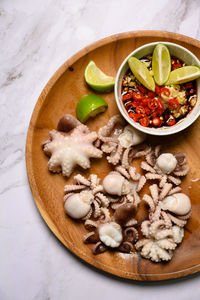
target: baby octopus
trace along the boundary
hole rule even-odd
[[[156,221],[161,220],[165,221],[167,227],[171,227],[173,223],[180,227],[184,227],[192,213],[191,208],[191,203],[189,197],[183,193],[180,193],[181,189],[182,188],[178,187],[172,188],[172,184],[166,182],[162,189],[159,189],[158,185],[154,184],[149,187],[151,195],[144,194],[143,199],[149,206],[149,220],[152,222]]]
[[[183,229],[177,226],[174,226],[170,228],[167,227],[165,221],[161,220],[155,221],[152,223],[148,220],[144,220],[141,225],[141,230],[143,234],[144,238],[140,240],[135,244],[135,248],[139,251],[140,250],[141,255],[145,258],[150,259],[155,262],[166,261],[170,261],[173,255],[173,251],[177,246],[177,244],[181,242],[183,237]]]
[[[136,174],[136,169],[134,167],[130,166],[127,170],[121,166],[117,166],[114,171],[111,172],[104,178],[103,183],[103,187],[105,191],[108,194],[113,196],[114,197],[109,197],[111,204],[111,208],[115,210],[116,209],[122,205],[126,203],[133,203],[137,206],[139,204],[140,200],[139,193],[145,184],[146,182],[146,178],[137,173]]]
[[[85,221],[85,225],[86,229],[90,231],[89,233],[85,235],[83,239],[84,243],[91,244],[95,244],[92,250],[94,254],[99,254],[104,252],[109,249],[114,249],[118,251],[129,253],[133,250],[133,245],[138,239],[138,233],[136,229],[132,226],[127,225],[130,219],[134,217],[137,211],[137,207],[133,204],[129,203],[130,204],[125,204],[119,207],[115,212],[113,217],[107,216],[103,219],[101,219],[95,222],[90,220]]]
[[[50,131],[47,140],[43,144],[43,149],[46,155],[50,157],[48,164],[49,170],[54,173],[58,173],[62,172],[63,176],[69,177],[74,169],[75,165],[79,165],[84,169],[90,168],[90,158],[101,158],[103,154],[101,150],[97,149],[93,143],[97,140],[97,136],[96,132],[90,132],[89,128],[79,122],[76,118],[71,115],[66,115],[58,122],[58,130],[54,130]]]
[[[68,215],[75,219],[84,220],[90,219],[92,217],[97,218],[102,217],[109,216],[109,212],[107,207],[109,206],[109,200],[104,194],[103,187],[100,183],[100,179],[96,176],[98,175],[91,174],[88,179],[79,174],[74,177],[75,184],[71,185],[66,185],[64,189],[66,194],[64,197],[64,207],[67,214]]]
[[[115,165],[120,164],[124,167],[130,164],[133,159],[139,157],[143,156],[147,154],[151,151],[151,147],[147,145],[140,143],[143,143],[146,137],[146,135],[129,125],[126,125],[125,121],[120,115],[114,115],[109,121],[107,125],[99,129],[98,133],[99,141],[102,143],[101,148],[102,151],[107,154],[107,159],[109,163]]]
[[[187,175],[189,171],[189,167],[186,162],[186,155],[183,153],[172,154],[170,153],[161,153],[161,147],[156,145],[155,149],[146,155],[146,161],[141,162],[141,168],[147,172],[145,176],[147,180],[159,180],[160,182],[160,187],[163,187],[166,182],[170,182],[177,186],[180,185],[181,181],[180,177],[183,176]]]

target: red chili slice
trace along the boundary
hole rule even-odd
[[[168,97],[170,96],[170,90],[167,88],[161,88],[160,90],[160,94],[165,96]]]
[[[175,110],[179,108],[180,104],[177,99],[169,99],[168,103],[167,103],[169,107],[169,108],[174,109],[175,109]]]
[[[141,93],[142,92],[143,94],[147,93],[147,89],[144,87],[138,84],[137,86]]]
[[[133,106],[133,102],[127,102],[129,103],[125,103],[125,107],[127,108]]]
[[[133,99],[136,100],[141,100],[145,98],[145,96],[144,95],[140,95],[142,94],[140,93],[133,92]]]
[[[155,90],[156,94],[158,94],[159,96],[160,92],[161,87],[157,85],[156,84]]]
[[[153,118],[152,122],[153,126],[157,127],[161,126],[161,121],[159,117],[154,117],[156,118]]]
[[[154,92],[148,92],[148,98],[155,98],[156,97],[156,93]]]
[[[180,63],[176,64],[173,64],[172,69],[173,70],[177,69],[178,68],[182,67],[182,64]]]
[[[142,126],[147,127],[148,126],[150,121],[148,117],[147,116],[142,118],[139,120],[139,121]]]
[[[135,114],[134,112],[130,112],[129,115],[130,118],[134,118]]]
[[[129,114],[130,119],[131,118],[136,122],[143,116],[140,114],[135,113],[131,112]]]
[[[166,121],[166,122],[168,126],[173,126],[176,122],[175,118],[171,117]]]
[[[137,106],[136,109],[136,113],[138,114],[145,115],[145,108],[141,106]]]
[[[160,108],[163,112],[164,110],[165,109],[163,104],[161,100],[160,102],[159,98],[157,101],[158,101],[159,110]]]
[[[151,110],[147,107],[145,107],[145,111],[146,115],[150,115],[152,111],[153,110]]]
[[[128,94],[123,95],[122,100],[124,101],[132,98],[132,94],[130,93],[126,93]]]
[[[158,100],[156,99],[149,99],[148,102],[148,107],[152,110],[154,110],[158,108],[159,107]]]

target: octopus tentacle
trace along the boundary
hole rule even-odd
[[[143,197],[143,200],[149,205],[150,211],[150,212],[154,212],[155,210],[155,204],[153,200],[149,195],[145,194]]]
[[[135,191],[133,191],[134,203],[136,206],[140,203],[140,198],[137,192]]]
[[[142,161],[141,164],[141,168],[144,170],[154,174],[156,173],[155,169],[146,162],[144,161]]]
[[[149,180],[161,180],[162,179],[162,175],[156,174],[154,174],[149,172],[145,174],[146,179]]]
[[[172,222],[177,225],[181,227],[184,227],[186,225],[187,221],[188,220],[182,220],[176,217],[169,213],[167,213]]]
[[[166,227],[171,227],[172,225],[172,224],[171,220],[166,212],[162,210],[161,213],[161,215],[164,221],[165,221]]]
[[[132,243],[137,241],[139,236],[138,234],[138,230],[137,232],[136,228],[132,227],[130,227],[126,228],[123,232],[124,238],[125,241],[132,242]]]
[[[96,197],[100,199],[103,207],[108,207],[109,205],[109,199],[101,193],[97,193],[96,196]]]
[[[161,188],[163,188],[165,185],[167,181],[167,176],[165,175],[163,175],[160,181],[159,186]]]
[[[157,145],[155,148],[154,152],[156,157],[157,157],[161,154],[161,150],[162,146],[161,145]]]
[[[73,191],[77,191],[85,189],[87,187],[84,185],[65,185],[64,190],[64,192],[68,192],[66,193]]]
[[[172,195],[176,193],[178,193],[183,189],[179,186],[176,187],[172,189],[168,192],[168,195]]]
[[[186,154],[182,152],[181,152],[179,153],[178,153],[174,155],[177,160],[179,166],[182,165],[186,164],[187,158],[186,159]]]
[[[113,131],[116,124],[121,124],[119,125],[124,126],[125,124],[125,122],[123,118],[119,115],[114,115],[109,121],[107,125],[99,129],[98,134],[99,139],[104,142],[117,142],[118,140],[118,138],[116,137],[111,137],[112,131]]]
[[[126,241],[122,242],[118,249],[119,249],[119,251],[127,253],[129,253],[133,250],[133,246],[132,243],[128,242],[129,241]]]
[[[129,166],[129,171],[128,169],[131,179],[134,181],[138,181],[139,180],[141,175],[138,173],[136,175],[136,168],[135,168],[131,166],[130,168]]]
[[[127,227],[131,227],[137,225],[137,223],[138,223],[136,219],[132,218],[134,219],[130,219],[130,220],[126,222],[124,226]]]
[[[74,176],[75,183],[87,186],[90,186],[90,181],[85,178],[85,177],[80,174],[78,174]]]
[[[115,169],[115,170],[128,179],[130,179],[130,176],[126,169],[121,166],[117,166]]]
[[[130,194],[127,194],[126,197],[128,203],[133,203],[134,201],[134,196]]]
[[[100,206],[96,200],[93,200],[94,208],[93,214],[94,218],[98,218],[101,214],[101,211]]]
[[[190,210],[188,214],[182,216],[178,216],[179,219],[181,220],[185,220],[189,219],[192,213],[192,210]]]
[[[119,162],[123,151],[123,147],[119,144],[117,147],[117,149],[115,153],[110,155],[111,156],[107,156],[107,158],[108,162],[114,165],[117,165]]]
[[[127,147],[129,148],[125,149],[124,153],[123,153],[121,161],[122,165],[123,168],[128,169],[129,167],[129,153],[131,149],[131,147]]]
[[[146,220],[142,222],[141,226],[141,230],[144,236],[149,237],[150,235],[150,230],[151,224],[149,220]]]
[[[145,176],[141,176],[138,182],[137,189],[136,187],[136,192],[140,192],[141,190],[144,186],[146,182],[146,180]]]
[[[132,157],[134,158],[138,158],[144,156],[146,156],[149,152],[150,154],[151,148],[151,146],[150,145],[142,144],[141,144],[137,146],[136,145],[135,149],[139,149],[138,150],[134,156]]]
[[[159,199],[159,192],[157,184],[152,184],[154,185],[149,186],[150,192],[155,204],[157,204]]]
[[[90,174],[89,178],[91,183],[91,188],[93,189],[99,184],[97,175],[95,174]]]
[[[111,207],[114,211],[115,210],[124,204],[127,203],[126,197],[123,197],[123,201],[122,202],[112,203],[111,202]]]
[[[97,227],[97,222],[87,219],[84,224],[85,228],[90,231],[93,230],[95,230]]]
[[[172,173],[176,176],[184,176],[188,174],[189,170],[189,166],[185,164],[186,165],[181,165],[179,169],[179,170],[174,169],[176,170]]]
[[[155,211],[149,215],[149,218],[151,222],[154,222],[159,220],[161,213],[161,207],[160,206],[156,206]]]
[[[168,183],[164,183],[166,184],[164,185],[162,190],[159,196],[159,200],[163,200],[165,197],[169,192],[172,188],[172,184]]]
[[[81,219],[82,220],[87,220],[91,218],[89,217],[91,217],[93,212],[92,208],[91,208],[86,216]]]
[[[87,244],[91,243],[95,243],[98,242],[99,238],[97,234],[94,232],[90,232],[86,234],[83,236],[83,242]]]
[[[155,166],[157,157],[156,158],[155,153],[153,149],[149,154],[147,154],[145,158],[148,164],[153,167]]]
[[[181,179],[170,175],[168,175],[168,180],[174,184],[178,186],[179,185],[181,184]]]
[[[158,246],[161,248],[163,248],[167,250],[174,250],[177,246],[178,245],[174,242],[173,241],[173,240],[166,239],[162,240],[164,239],[157,241]]]
[[[98,242],[94,245],[94,246],[92,250],[93,254],[96,254],[94,255],[99,254],[105,252],[107,249],[107,247],[100,241]]]
[[[94,188],[92,191],[92,192],[94,195],[98,193],[103,191],[103,186],[102,185],[98,185],[95,187]]]
[[[135,248],[138,250],[139,250],[144,246],[149,243],[149,239],[144,239],[146,238],[140,240],[135,244]]]
[[[105,207],[101,207],[101,212],[102,214],[100,218],[102,220],[104,220],[104,222],[108,222],[110,219],[110,214],[109,209]]]

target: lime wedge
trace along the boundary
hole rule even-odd
[[[85,70],[85,74],[84,74],[87,84],[94,90],[100,92],[108,92],[112,90],[114,86],[115,80],[115,78],[110,76],[108,76],[99,69],[93,61],[90,61]]]
[[[196,66],[183,66],[185,67],[178,68],[171,72],[168,80],[166,83],[167,85],[174,84],[180,84],[188,82],[196,79],[200,77],[200,68]]]
[[[108,105],[103,98],[97,95],[96,95],[90,94],[92,95],[85,95],[82,97],[80,99],[77,105],[76,112],[77,116],[80,121],[80,122],[85,123],[90,117],[94,117],[98,114],[105,111]]]
[[[148,89],[152,91],[155,91],[155,83],[152,76],[151,76],[149,71],[143,62],[134,57],[130,57],[128,60],[128,63],[131,70],[134,75],[138,80],[142,84]]]
[[[170,74],[171,68],[171,60],[169,51],[167,47],[163,44],[158,44],[155,48],[153,52],[152,63],[152,68],[154,75],[154,79],[158,86],[159,85],[163,85],[168,79]]]

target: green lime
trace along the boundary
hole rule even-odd
[[[77,105],[76,112],[77,116],[80,121],[80,122],[85,123],[90,117],[94,117],[98,114],[105,111],[108,106],[108,105],[103,98],[97,95],[90,94],[92,95],[85,95],[82,97],[80,99]]]
[[[145,64],[136,58],[135,57],[131,57],[128,59],[128,63],[131,70],[134,75],[140,82],[142,84],[148,89],[152,91],[155,91],[155,83],[152,76],[151,75]]]
[[[93,61],[90,61],[85,70],[85,74],[84,74],[86,82],[93,90],[100,92],[108,92],[112,90],[114,86],[115,82],[115,78],[107,75],[100,70]]]
[[[171,68],[171,59],[169,51],[167,47],[163,44],[158,44],[155,48],[153,52],[152,63],[152,68],[154,75],[154,79],[158,86],[159,85],[163,85],[168,79],[170,74]]]
[[[166,83],[167,85],[174,84],[180,84],[188,82],[196,79],[200,77],[200,68],[196,66],[183,66],[185,67],[178,68],[171,72],[168,80]]]

